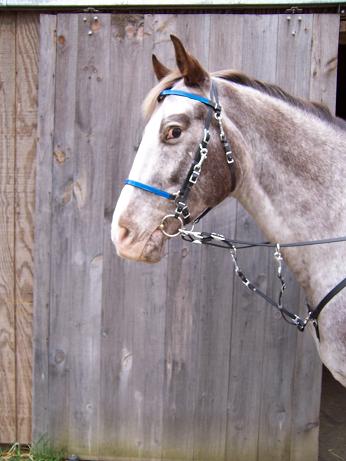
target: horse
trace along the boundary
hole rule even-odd
[[[134,260],[155,263],[162,258],[165,241],[171,236],[177,235],[184,224],[231,196],[238,200],[253,218],[270,242],[298,242],[343,235],[346,228],[345,202],[346,198],[346,123],[331,114],[326,106],[292,96],[278,86],[260,81],[232,69],[210,73],[185,48],[180,39],[171,35],[177,67],[171,71],[153,55],[153,68],[159,83],[147,94],[143,107],[147,123],[129,176],[117,202],[112,221],[112,238],[119,256]],[[282,256],[304,291],[310,306],[316,306],[345,276],[346,243],[341,242],[331,245],[310,245],[297,248],[281,248]],[[309,327],[322,361],[340,383],[346,387],[346,289],[333,297],[318,316],[319,338],[310,322]]]

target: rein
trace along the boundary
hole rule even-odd
[[[204,124],[203,137],[196,150],[195,155],[185,179],[179,191],[174,194],[144,183],[130,179],[124,180],[124,184],[138,188],[174,202],[176,206],[174,213],[164,216],[159,227],[165,236],[170,238],[180,235],[186,241],[198,244],[204,244],[227,249],[230,251],[235,272],[247,288],[264,299],[268,303],[279,310],[285,321],[297,327],[299,331],[304,331],[307,324],[312,321],[318,340],[320,338],[317,320],[321,311],[340,291],[346,287],[346,277],[342,280],[331,290],[327,294],[313,310],[307,302],[308,314],[304,319],[284,307],[282,303],[283,294],[286,286],[282,273],[282,261],[281,248],[285,248],[324,244],[346,241],[346,236],[328,239],[286,243],[252,242],[226,239],[222,234],[193,231],[194,225],[209,212],[210,208],[205,209],[194,221],[192,229],[188,230],[183,226],[191,221],[187,200],[191,189],[198,179],[204,162],[208,155],[208,145],[210,138],[209,130],[213,113],[218,123],[219,137],[223,147],[227,163],[230,168],[232,193],[235,188],[235,163],[231,146],[226,138],[222,122],[222,108],[219,101],[216,83],[212,80],[210,95],[210,99],[204,97],[197,94],[174,89],[166,89],[161,92],[158,99],[159,102],[169,95],[185,97],[202,103],[208,107],[208,112]],[[277,264],[277,276],[281,284],[278,301],[274,301],[251,282],[240,268],[237,259],[237,250],[260,246],[275,248],[274,257]],[[165,226],[170,219],[175,219],[179,221],[180,227],[176,233],[170,234],[165,230]]]
[[[286,284],[282,275],[282,261],[281,248],[288,248],[344,242],[346,241],[346,236],[326,239],[285,243],[257,242],[253,242],[231,239],[226,239],[222,234],[203,232],[197,232],[192,230],[180,229],[179,231],[183,240],[197,244],[203,244],[230,250],[235,272],[241,281],[249,290],[263,298],[267,302],[280,311],[281,314],[285,321],[297,327],[299,331],[303,331],[308,323],[312,322],[316,332],[317,338],[320,339],[318,324],[317,320],[319,315],[322,310],[340,291],[346,287],[346,277],[342,280],[331,290],[327,294],[314,309],[307,303],[308,314],[304,319],[299,316],[286,309],[282,303],[283,294],[286,287]],[[239,267],[237,259],[237,250],[245,249],[259,247],[275,248],[274,257],[277,264],[277,276],[281,284],[277,302],[273,300],[252,283]]]

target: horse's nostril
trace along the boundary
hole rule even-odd
[[[126,227],[121,225],[119,225],[117,238],[118,242],[122,242],[128,238],[130,234],[130,230]]]

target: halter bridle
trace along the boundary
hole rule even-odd
[[[230,170],[231,178],[231,193],[235,188],[236,182],[235,163],[232,148],[225,135],[222,122],[222,108],[219,101],[217,86],[214,80],[211,81],[210,99],[204,97],[197,94],[174,89],[174,88],[163,90],[160,94],[158,100],[162,101],[166,96],[171,95],[185,97],[206,104],[208,110],[204,125],[203,137],[197,148],[188,172],[180,190],[175,195],[150,185],[129,179],[124,180],[124,184],[138,188],[175,202],[175,209],[174,214],[169,214],[163,217],[160,226],[161,231],[168,237],[182,236],[184,240],[199,244],[204,244],[226,248],[231,252],[235,272],[247,288],[264,299],[271,305],[279,310],[285,320],[294,325],[302,332],[308,323],[312,322],[319,340],[319,332],[317,318],[324,307],[342,290],[346,287],[346,277],[342,280],[331,290],[327,294],[313,310],[308,303],[308,314],[304,319],[285,308],[282,303],[282,297],[286,285],[282,275],[282,258],[280,248],[287,247],[296,247],[346,241],[346,237],[341,237],[322,240],[299,242],[284,244],[265,242],[242,242],[226,239],[222,234],[199,232],[185,229],[184,225],[192,222],[187,202],[191,189],[196,183],[200,175],[202,166],[208,155],[208,144],[210,140],[210,127],[213,113],[218,123],[219,137],[225,153],[226,160]],[[281,289],[278,297],[278,301],[274,301],[253,284],[240,269],[237,261],[236,254],[237,249],[250,248],[248,247],[260,246],[275,247],[274,257],[278,265],[277,270],[277,275],[281,283]],[[164,229],[169,219],[175,219],[179,221],[180,227],[176,233],[170,234]],[[211,208],[207,208],[202,214],[195,219],[194,223],[198,222]]]
[[[187,201],[191,190],[198,180],[204,163],[208,155],[208,144],[210,140],[210,127],[213,114],[218,123],[219,137],[225,153],[226,160],[230,170],[231,178],[231,192],[234,192],[236,175],[235,172],[235,163],[231,146],[226,138],[222,122],[222,109],[219,100],[216,82],[212,80],[211,83],[210,97],[209,99],[197,94],[174,89],[167,89],[162,91],[159,96],[158,100],[161,101],[167,96],[171,95],[185,97],[202,103],[207,106],[208,110],[207,115],[204,122],[203,137],[197,148],[193,159],[184,181],[179,191],[175,195],[150,185],[129,179],[124,180],[124,184],[132,186],[146,191],[175,202],[176,207],[174,213],[163,216],[160,226],[161,231],[168,237],[173,237],[180,235],[180,231],[171,235],[166,231],[165,226],[170,219],[177,219],[181,227],[191,222],[190,212]],[[202,212],[203,216],[211,209],[208,208]]]

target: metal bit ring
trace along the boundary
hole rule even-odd
[[[167,220],[170,219],[174,219],[178,220],[180,224],[180,228],[182,228],[184,224],[182,218],[173,214],[169,214],[165,216],[164,216],[159,226],[159,228],[163,234],[169,238],[172,238],[177,236],[180,235],[179,229],[176,233],[172,234],[169,234],[169,233],[165,231],[165,225]]]

